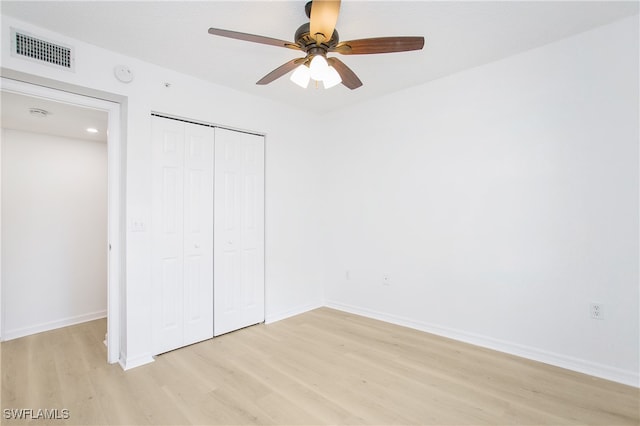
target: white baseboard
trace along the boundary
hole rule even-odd
[[[265,323],[268,324],[288,318],[294,316],[325,306],[321,303],[316,304],[312,303],[298,307],[282,312],[271,314],[266,315],[265,319]]]
[[[52,330],[77,324],[98,319],[104,318],[108,315],[106,310],[94,312],[80,315],[61,319],[44,323],[33,325],[12,330],[5,330],[2,337],[2,341],[6,341],[34,334]]]
[[[635,387],[640,387],[640,375],[636,372],[624,370],[593,362],[560,354],[550,352],[536,348],[505,341],[477,334],[449,328],[371,310],[333,301],[327,301],[325,306],[338,310],[399,325],[483,347],[578,372]]]
[[[140,356],[131,357],[121,356],[119,363],[123,370],[128,370],[144,365],[154,362],[156,360],[149,354],[138,355]]]

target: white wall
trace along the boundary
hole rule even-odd
[[[326,227],[328,237],[326,291],[329,305],[408,325],[609,378],[638,385],[639,335],[638,212],[638,21],[633,17],[556,43],[335,113],[325,121],[334,122],[334,143],[326,156],[329,182]],[[592,301],[604,304],[604,321],[590,319],[589,306]],[[389,274],[390,286],[383,285],[383,274]]]
[[[105,143],[66,138],[8,129],[2,129],[2,272],[4,311],[4,340],[105,316],[107,305],[107,214],[107,151]]]
[[[278,103],[255,97],[153,65],[50,32],[3,15],[2,20],[2,65],[4,73],[24,73],[82,87],[82,92],[88,89],[98,90],[126,97],[125,109],[126,165],[126,224],[140,220],[148,226],[143,232],[126,231],[126,296],[124,340],[121,350],[125,365],[131,366],[150,361],[151,334],[150,311],[150,238],[149,234],[151,181],[150,160],[150,113],[154,111],[232,127],[266,133],[266,242],[266,320],[273,320],[322,304],[321,251],[316,211],[321,201],[317,196],[319,166],[315,161],[317,146],[304,129],[305,117],[302,112]],[[76,54],[75,73],[12,57],[9,46],[11,26],[41,37],[74,46]],[[113,68],[118,64],[128,65],[134,73],[134,81],[128,85],[114,79]],[[165,87],[165,82],[172,83],[170,88]]]

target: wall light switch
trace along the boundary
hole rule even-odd
[[[141,219],[135,219],[131,221],[130,227],[130,231],[135,232],[144,232],[145,230],[145,224],[143,220]]]

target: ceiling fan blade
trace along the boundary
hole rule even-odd
[[[312,3],[310,17],[310,35],[319,43],[325,42],[330,40],[333,34],[338,18],[340,7],[340,0],[312,0]]]
[[[294,69],[300,64],[304,62],[306,58],[297,58],[287,62],[279,67],[275,69],[266,75],[255,84],[260,85],[264,85],[268,84],[284,75],[290,71]]]
[[[363,84],[354,72],[345,64],[337,58],[332,57],[327,59],[328,63],[337,71],[340,76],[342,80],[342,84],[352,90],[359,87]]]
[[[209,28],[208,33],[214,35],[230,38],[246,41],[263,44],[281,47],[285,47],[297,50],[301,50],[299,45],[286,41],[273,38],[256,35],[234,31],[214,28]]]
[[[361,39],[342,42],[338,43],[334,48],[330,49],[331,52],[335,52],[346,55],[353,54],[371,54],[388,53],[410,51],[423,49],[424,44],[424,37],[382,37],[378,38]]]

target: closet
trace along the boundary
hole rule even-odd
[[[151,296],[153,353],[158,354],[264,321],[264,136],[251,134],[152,115],[152,203],[151,226],[152,247]]]

